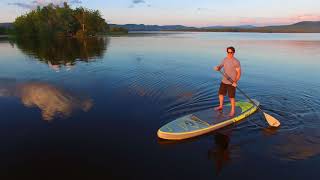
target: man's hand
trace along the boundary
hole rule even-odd
[[[214,69],[214,70],[219,71],[220,71],[220,67],[218,66],[217,65]]]
[[[237,87],[237,83],[235,81],[234,83],[233,81],[232,86]]]

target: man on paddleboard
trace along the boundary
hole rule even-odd
[[[219,100],[220,104],[219,106],[214,109],[216,110],[223,110],[224,96],[228,93],[229,98],[231,103],[231,110],[229,114],[229,116],[234,116],[235,112],[235,95],[237,84],[241,76],[241,66],[239,60],[237,60],[234,56],[235,52],[235,48],[233,47],[228,47],[227,50],[227,57],[222,60],[221,64],[217,66],[214,68],[216,71],[220,71],[223,67],[224,69],[224,73],[229,77],[232,79],[233,83],[232,83],[225,77],[222,79],[219,90]]]

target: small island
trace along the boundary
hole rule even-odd
[[[118,35],[121,34],[127,34],[128,30],[124,28],[110,28],[101,14],[98,10],[93,10],[81,7],[73,9],[65,2],[62,6],[51,4],[41,7],[39,6],[35,9],[24,15],[20,16],[16,18],[11,29],[0,29],[0,33],[4,34],[9,33],[14,35],[23,37],[28,36],[56,36],[79,37],[86,37],[99,35],[114,34]]]

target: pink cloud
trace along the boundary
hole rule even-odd
[[[236,18],[234,19],[238,19],[238,23],[241,24],[251,24],[260,26],[271,25],[282,25],[291,24],[303,21],[320,21],[320,15],[316,14],[304,14],[300,15],[297,15],[289,17],[270,18],[262,17],[244,17]]]
[[[299,15],[295,17],[292,18],[292,20],[305,21],[320,21],[320,15],[310,14],[305,14],[303,15]]]

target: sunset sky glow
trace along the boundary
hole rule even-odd
[[[204,26],[225,25],[229,26],[236,25],[253,25],[260,26],[271,25],[290,24],[302,21],[320,21],[320,1],[310,0],[230,0],[226,1],[216,0],[129,0],[67,0],[72,7],[83,6],[92,9],[98,9],[101,13],[108,23],[123,24],[146,24],[169,25],[182,25],[199,27]],[[60,4],[65,0],[0,0],[0,5],[4,8],[0,12],[0,22],[13,22],[16,17],[25,13],[38,6],[42,6],[49,3]]]

